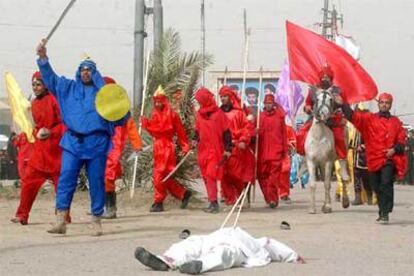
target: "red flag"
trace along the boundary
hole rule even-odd
[[[298,80],[310,84],[315,85],[320,82],[318,74],[323,66],[328,64],[334,73],[333,83],[341,89],[341,94],[345,102],[350,103],[355,103],[363,101],[372,100],[378,94],[378,89],[375,83],[371,77],[355,59],[343,49],[320,35],[287,21],[286,20],[287,41],[290,69],[290,76],[292,80]]]

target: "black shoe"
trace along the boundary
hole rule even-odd
[[[282,199],[281,200],[287,204],[290,204],[292,202],[289,196],[284,196],[280,198]]]
[[[178,267],[179,271],[182,273],[194,275],[200,274],[202,269],[202,261],[195,260],[186,263]]]
[[[271,209],[274,209],[278,206],[278,202],[271,202],[270,201],[269,206]]]
[[[389,215],[387,214],[388,215],[383,215],[380,222],[383,224],[388,224],[389,222]]]
[[[155,203],[151,206],[150,211],[151,212],[162,212],[164,211],[163,204],[164,203]]]
[[[135,251],[135,258],[139,261],[144,265],[151,268],[152,269],[158,271],[167,271],[169,270],[169,266],[164,262],[160,259],[142,247],[138,247]]]
[[[181,204],[180,208],[183,209],[185,209],[187,206],[189,202],[190,197],[192,196],[192,192],[188,190],[185,193],[183,198]]]
[[[211,201],[208,207],[203,209],[204,212],[211,213],[215,213],[213,214],[219,213],[219,206],[217,202],[218,201],[213,201],[212,203]]]

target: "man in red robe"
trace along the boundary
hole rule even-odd
[[[20,199],[20,203],[14,218],[11,219],[12,222],[19,222],[24,225],[28,223],[29,213],[39,190],[44,183],[48,179],[52,180],[54,185],[55,191],[58,184],[61,162],[61,155],[62,151],[59,145],[59,143],[64,131],[64,127],[61,121],[60,110],[54,96],[49,93],[44,84],[39,72],[35,72],[32,77],[32,85],[33,91],[36,97],[32,102],[32,114],[35,125],[34,133],[35,141],[32,153],[29,158],[27,167],[22,177],[22,183]],[[69,213],[66,217],[66,222],[70,222]]]
[[[367,164],[370,182],[378,198],[379,216],[376,221],[387,224],[389,220],[389,214],[393,209],[394,194],[393,187],[395,175],[400,179],[403,179],[407,168],[407,160],[404,152],[404,148],[406,141],[406,133],[399,118],[391,115],[390,110],[392,105],[393,99],[392,95],[388,93],[380,93],[378,103],[379,113],[373,113],[366,111],[353,111],[348,104],[343,104],[343,99],[338,95],[334,101],[341,105],[345,115],[360,132],[365,144]]]
[[[342,180],[349,181],[349,176],[347,172],[347,148],[345,140],[345,131],[344,129],[346,122],[343,117],[341,110],[336,109],[327,123],[333,133],[336,153],[340,164]],[[320,83],[315,86],[310,86],[310,88],[307,96],[305,102],[304,110],[307,114],[312,115],[315,102],[315,98],[317,90],[326,90],[330,92],[334,95],[340,94],[340,88],[333,85],[334,74],[329,65],[325,65],[319,73]],[[297,141],[298,153],[304,155],[304,146],[307,134],[312,124],[312,120],[310,120],[298,131]]]
[[[269,94],[265,96],[264,103],[264,110],[260,115],[259,129],[258,154],[258,180],[266,202],[270,208],[277,208],[279,199],[278,193],[280,178],[280,172],[282,168],[282,162],[288,151],[285,118],[285,113],[282,107],[276,103],[273,94]]]
[[[232,146],[232,142],[231,133],[229,129],[229,123],[227,118],[223,111],[216,104],[213,94],[207,89],[203,87],[196,92],[195,97],[200,106],[196,114],[195,137],[195,141],[197,145],[198,155],[198,162],[203,179],[207,190],[209,205],[204,211],[210,213],[219,213],[219,207],[217,197],[217,181],[222,179],[224,160],[231,156]]]
[[[222,182],[222,190],[226,205],[231,205],[235,203],[245,187],[247,182],[251,181],[253,178],[254,166],[254,156],[248,147],[251,142],[251,135],[248,122],[245,113],[240,106],[240,98],[238,97],[236,92],[227,86],[223,86],[219,92],[222,105],[220,107],[227,117],[229,122],[229,128],[231,132],[233,148],[231,155],[226,162],[224,168],[224,172]]]
[[[295,151],[296,145],[296,137],[295,132],[292,126],[286,124],[286,132],[287,146],[282,163],[281,174],[280,172],[279,189],[279,195],[281,200],[286,203],[291,203],[290,194],[290,183],[291,161],[291,152]]]
[[[154,202],[150,210],[152,212],[160,212],[164,211],[163,202],[167,195],[167,189],[175,198],[182,200],[181,207],[184,210],[187,206],[191,195],[191,191],[187,190],[171,177],[164,182],[161,181],[175,168],[176,164],[175,145],[173,139],[175,134],[183,154],[189,153],[190,148],[185,130],[178,114],[171,109],[168,99],[163,90],[157,90],[153,96],[154,108],[151,119],[141,117],[142,126],[153,138],[153,145],[154,167],[153,172],[154,194]]]
[[[142,149],[142,142],[135,123],[131,116],[124,125],[115,127],[114,134],[112,137],[112,148],[107,159],[105,171],[105,210],[102,216],[105,219],[112,219],[116,218],[116,213],[117,209],[116,204],[116,188],[115,181],[123,175],[122,167],[120,162],[127,139],[129,139],[133,149],[138,152]],[[105,84],[114,84],[117,82],[108,76],[104,77]]]

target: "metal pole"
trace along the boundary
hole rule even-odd
[[[202,86],[205,86],[205,5],[204,0],[201,0],[201,39],[202,57]]]
[[[142,102],[143,80],[143,67],[144,45],[144,39],[146,35],[144,29],[145,5],[145,0],[135,0],[135,15],[134,38],[134,76],[133,99],[133,107],[140,107]]]
[[[331,30],[332,36],[332,40],[335,40],[336,35],[337,37],[338,31],[337,20],[338,20],[337,16],[337,12],[335,8],[335,6],[333,6],[332,15],[332,26]]]
[[[324,0],[323,16],[322,31],[322,36],[326,38],[328,37],[327,33],[328,21],[328,16],[329,0]]]
[[[161,0],[154,0],[154,5],[153,10],[154,16],[153,14],[154,30],[154,52],[157,52],[161,44],[161,42],[163,34],[163,9]]]

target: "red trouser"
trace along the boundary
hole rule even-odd
[[[338,127],[334,127],[330,129],[332,130],[334,137],[335,149],[337,154],[337,158],[340,160],[346,159],[347,157],[347,149],[345,140],[345,136],[344,127],[342,126]]]
[[[21,183],[20,203],[15,216],[24,220],[27,222],[31,208],[40,188],[48,178],[53,181],[55,193],[57,185],[59,176],[59,172],[53,173],[47,173],[37,170],[29,165],[25,168],[25,172],[23,175]]]
[[[167,195],[167,191],[169,191],[172,195],[178,199],[182,200],[186,191],[187,190],[178,183],[178,182],[171,178],[162,183],[162,179],[169,173],[160,173],[156,171],[155,171],[153,176],[154,186],[154,203],[162,203],[165,199]]]
[[[271,160],[269,161],[265,161],[260,164],[258,178],[261,189],[265,199],[266,203],[270,203],[272,202],[277,203],[279,198],[278,195],[278,191],[280,175],[282,164],[280,161]]]
[[[279,195],[280,197],[289,196],[290,194],[290,159],[288,155],[283,159],[282,164],[281,171],[279,177],[279,184],[278,189]]]
[[[116,189],[115,180],[113,180],[105,179],[105,192],[107,193],[111,192],[115,192]]]
[[[206,187],[208,199],[209,202],[217,201],[217,192],[218,194],[217,187],[217,180],[211,177],[203,177],[204,182]]]
[[[243,191],[246,185],[246,184],[243,180],[235,178],[227,173],[224,173],[221,183],[222,193],[224,197],[226,206],[227,205],[231,205],[235,204],[236,201]]]

